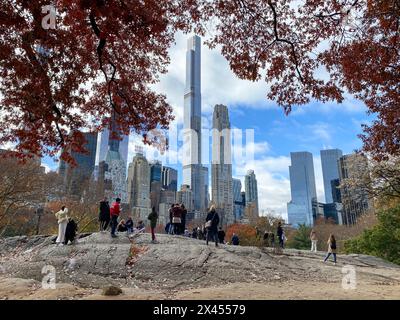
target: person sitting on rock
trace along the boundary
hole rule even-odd
[[[139,220],[135,231],[138,232],[144,232],[145,230],[145,225],[143,221],[141,220]]]
[[[127,230],[126,223],[125,225],[125,221],[123,218],[119,223],[117,227],[117,231],[120,232],[126,232]]]
[[[126,228],[127,228],[127,232],[128,234],[132,233],[134,228],[134,224],[132,219],[133,218],[129,216],[125,224]]]
[[[235,246],[239,245],[239,238],[236,233],[233,233],[231,240],[232,245],[236,245]]]

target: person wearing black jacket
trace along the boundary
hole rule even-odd
[[[225,242],[225,235],[226,235],[223,229],[221,228],[223,227],[220,227],[218,232],[218,236],[219,242],[220,244],[224,244]]]
[[[280,223],[279,221],[277,229],[277,234],[279,241],[279,245],[282,249],[284,247],[283,236],[283,230],[281,225],[281,221]]]
[[[106,231],[108,226],[110,222],[110,208],[109,203],[106,197],[100,202],[99,213],[100,231]]]
[[[78,228],[77,223],[71,218],[69,218],[68,223],[66,228],[64,244],[67,245],[69,241],[73,244],[75,240],[76,235]]]
[[[212,238],[215,242],[216,247],[218,247],[218,238],[217,234],[218,232],[219,216],[217,212],[216,211],[214,206],[212,206],[208,214],[207,215],[206,219],[207,237],[206,242],[207,246],[209,241]]]
[[[184,234],[184,232],[186,228],[186,220],[187,210],[185,208],[184,204],[181,204],[181,223],[180,234]]]

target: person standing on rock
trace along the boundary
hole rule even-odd
[[[62,206],[60,211],[56,212],[55,215],[58,221],[58,227],[59,225],[58,232],[58,236],[56,240],[56,244],[59,245],[64,245],[65,239],[66,228],[68,223],[69,218],[68,215],[68,209],[64,206]]]
[[[174,228],[173,221],[172,223],[173,217],[173,209],[175,205],[173,204],[171,204],[171,206],[169,210],[169,223],[168,234],[173,234]]]
[[[271,247],[274,248],[275,248],[275,235],[272,231],[270,234],[271,243]]]
[[[313,229],[312,229],[310,234],[311,246],[311,252],[317,252],[317,243],[318,241],[316,231]]]
[[[284,237],[283,230],[283,229],[281,225],[281,222],[278,223],[277,232],[277,236],[279,240],[279,245],[282,249],[284,246],[284,240],[283,235]]]
[[[118,224],[118,218],[120,214],[121,210],[120,209],[120,204],[121,200],[120,198],[116,198],[115,202],[112,205],[110,209],[111,227],[111,237],[113,237],[114,238],[118,236],[115,234]]]
[[[265,231],[263,237],[263,242],[265,247],[269,247],[269,232],[267,231]]]
[[[326,262],[328,258],[329,258],[332,253],[333,257],[335,266],[336,264],[336,252],[337,248],[336,244],[336,240],[333,234],[331,234],[329,238],[327,243],[328,245],[328,251],[327,255],[324,260],[323,262]]]
[[[220,227],[218,232],[218,236],[219,242],[220,244],[224,244],[225,242],[225,235],[226,235],[223,229],[221,228],[223,227]]]
[[[104,199],[100,202],[99,211],[99,215],[100,231],[106,231],[108,226],[110,222],[110,208],[109,203],[106,197],[104,197]]]
[[[205,227],[207,231],[206,245],[208,245],[209,240],[212,239],[216,242],[215,243],[216,247],[218,247],[218,236],[217,238],[219,220],[219,216],[215,208],[215,206],[211,206],[211,209],[208,214],[207,214]]]
[[[148,220],[150,220],[150,224],[152,237],[152,243],[155,243],[156,241],[155,232],[156,224],[157,226],[158,215],[155,209],[155,207],[152,207],[152,210],[148,217]]]
[[[174,228],[174,234],[176,235],[180,234],[181,222],[182,222],[181,217],[182,212],[181,208],[179,204],[176,204],[172,209],[172,221]]]
[[[180,234],[184,234],[184,233],[186,229],[186,219],[187,211],[184,205],[185,204],[181,204],[180,209],[181,207],[181,223]]]

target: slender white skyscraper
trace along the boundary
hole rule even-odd
[[[296,227],[300,224],[305,224],[309,226],[313,226],[313,219],[312,204],[318,200],[317,199],[313,161],[313,155],[309,152],[294,152],[290,154],[291,156],[291,166],[289,166],[291,194],[291,201],[287,204],[288,212],[288,222]]]
[[[213,118],[212,147],[212,201],[219,211],[223,224],[229,224],[234,222],[235,218],[233,214],[233,201],[232,172],[231,149],[231,144],[230,125],[228,109],[225,105],[216,105],[214,109]]]
[[[332,190],[332,180],[339,179],[339,168],[338,161],[343,154],[341,150],[337,149],[331,149],[327,150],[320,150],[322,168],[324,185],[325,199],[326,203],[333,203]]]
[[[183,147],[184,152],[183,157],[183,184],[190,186],[194,196],[194,210],[204,210],[205,198],[205,179],[201,163],[201,38],[195,35],[188,39],[186,57],[186,84],[184,96],[184,130],[183,134],[184,138]]]

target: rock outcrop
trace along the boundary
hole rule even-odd
[[[239,283],[277,284],[293,281],[328,283],[340,284],[343,277],[343,266],[354,268],[357,272],[357,280],[370,284],[400,285],[400,267],[371,256],[357,255],[338,255],[338,265],[334,266],[331,262],[323,263],[324,253],[313,253],[306,251],[287,249],[281,254],[275,254],[271,248],[262,248],[221,245],[217,248],[212,244],[206,245],[204,241],[179,236],[157,235],[158,243],[152,244],[150,234],[139,234],[133,240],[122,234],[113,240],[108,233],[95,233],[79,239],[75,245],[56,246],[51,236],[14,237],[0,240],[0,276],[4,278],[21,278],[41,282],[45,274],[42,273],[44,265],[55,267],[56,282],[88,289],[99,289],[109,286],[146,290],[155,290],[170,296],[177,291],[228,285]]]

